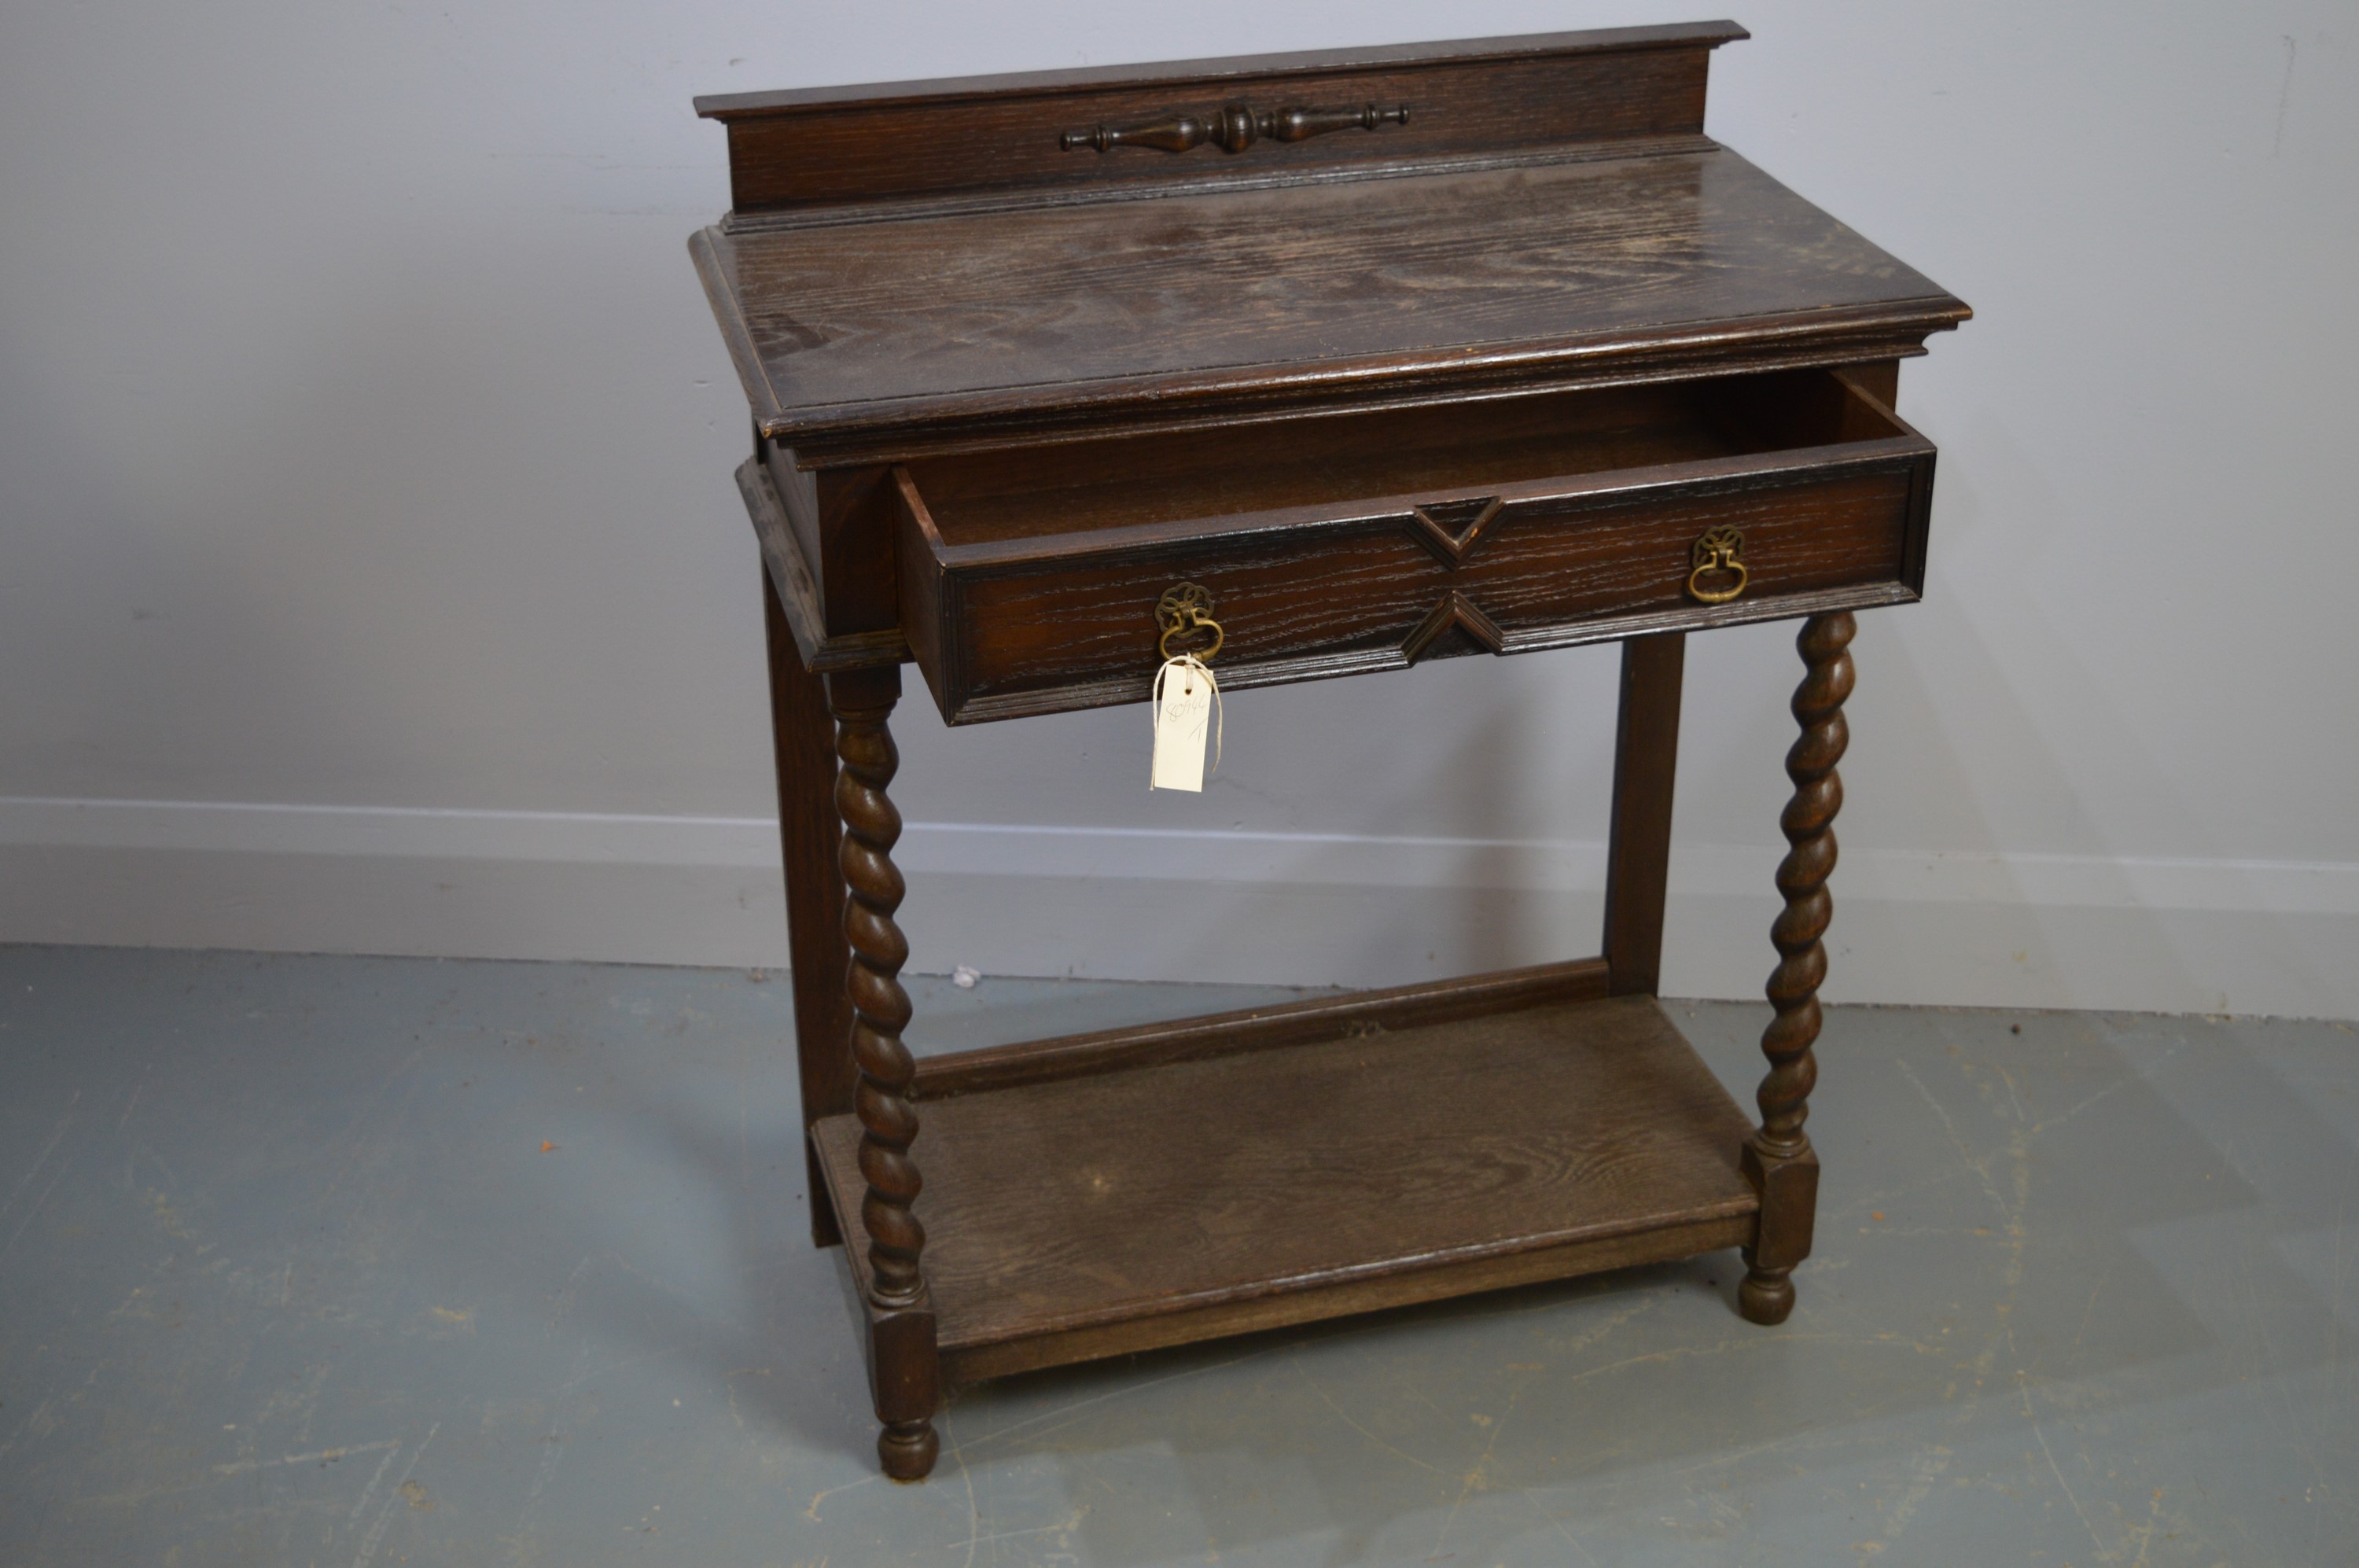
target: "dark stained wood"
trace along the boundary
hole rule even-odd
[[[946,705],[946,692],[953,689],[956,679],[948,661],[956,657],[955,640],[946,642],[943,634],[953,612],[948,575],[939,561],[929,513],[905,468],[892,470],[894,483],[889,500],[896,557],[899,618],[910,656],[919,666],[939,705]]]
[[[764,599],[772,724],[796,1025],[796,1040],[803,1123],[806,1134],[820,1118],[853,1109],[855,1075],[850,1047],[852,1014],[842,978],[850,961],[841,922],[845,894],[837,864],[841,827],[833,804],[835,768],[833,728],[822,680],[803,666],[775,586],[766,572]],[[842,1236],[814,1161],[808,1189],[814,1244],[834,1246]]]
[[[701,100],[728,128],[736,211],[690,246],[751,405],[757,451],[738,479],[762,551],[816,1237],[841,1236],[888,1475],[915,1480],[936,1462],[932,1413],[952,1382],[1741,1245],[1745,1316],[1780,1320],[1811,1238],[1818,1166],[1806,1134],[1853,609],[1916,599],[1925,583],[1934,449],[1893,413],[1899,365],[1967,306],[1701,134],[1710,51],[1743,30],[1712,24]],[[1210,593],[1227,688],[1625,638],[1603,957],[913,1062],[907,1047],[889,719],[909,659],[954,724],[1145,699],[1158,659],[1157,603],[1183,581]],[[1807,616],[1770,1029],[1758,1129],[1749,1127],[1657,1007],[1683,648],[1689,631]]]
[[[1857,390],[1879,403],[1887,413],[1897,408],[1900,365],[1897,360],[1862,364],[1844,367],[1839,374]]]
[[[809,569],[805,547],[800,542],[769,470],[756,458],[740,466],[735,476],[759,543],[781,623],[804,670],[815,674],[879,664],[897,665],[910,657],[901,627],[829,636],[815,582]]]
[[[898,601],[892,527],[893,481],[890,469],[875,465],[825,470],[817,476],[815,528],[821,541],[819,572],[821,606],[830,637],[889,633],[898,623]]]
[[[932,1468],[938,1443],[930,1425],[936,1388],[932,1308],[920,1262],[927,1235],[912,1206],[923,1185],[910,1151],[919,1123],[908,1096],[915,1064],[901,1038],[912,1007],[897,976],[908,955],[908,944],[893,918],[906,889],[890,856],[901,822],[886,791],[898,763],[886,722],[900,692],[898,666],[833,673],[826,678],[838,762],[834,808],[842,826],[838,859],[846,893],[842,918],[850,957],[844,981],[852,1016],[849,1052],[858,1073],[853,1116],[843,1119],[860,1128],[853,1165],[862,1183],[856,1206],[840,1192],[833,1206],[840,1219],[856,1213],[864,1248],[855,1264],[870,1314],[872,1385],[880,1423],[879,1455],[886,1474],[897,1479],[919,1479]]]
[[[1843,801],[1837,765],[1849,745],[1843,708],[1855,680],[1848,648],[1856,629],[1852,615],[1838,614],[1810,617],[1797,640],[1808,670],[1791,702],[1801,733],[1786,758],[1795,791],[1780,820],[1790,846],[1776,879],[1785,903],[1771,933],[1781,958],[1766,988],[1776,1013],[1761,1041],[1770,1065],[1756,1094],[1763,1120],[1745,1146],[1745,1170],[1763,1197],[1759,1235],[1746,1251],[1749,1273],[1740,1290],[1740,1308],[1754,1322],[1771,1324],[1783,1322],[1793,1307],[1792,1270],[1810,1251],[1819,1165],[1804,1127],[1818,1068],[1810,1050],[1822,1027],[1817,991],[1827,971],[1822,938],[1832,918],[1832,900],[1825,885],[1838,855],[1832,826]]]
[[[952,1387],[1045,1367],[1093,1360],[1343,1316],[1400,1308],[1481,1292],[1671,1261],[1742,1245],[1754,1227],[1753,1215],[1709,1214],[1695,1219],[1661,1219],[1644,1229],[1567,1240],[1524,1251],[1481,1255],[1440,1268],[1364,1278],[1345,1276],[1300,1286],[1279,1297],[1190,1304],[1169,1313],[1072,1328],[1046,1342],[1028,1342],[956,1352],[949,1357],[945,1377]]]
[[[1604,921],[1604,949],[1613,995],[1654,995],[1658,987],[1667,886],[1684,652],[1684,637],[1675,633],[1632,638],[1623,644]]]
[[[1257,55],[1126,63],[962,77],[698,95],[692,103],[699,115],[727,120],[743,115],[841,106],[869,107],[923,101],[954,102],[973,97],[1049,96],[1082,88],[1145,84],[1215,84],[1226,96],[1236,96],[1239,82],[1266,80],[1297,82],[1338,71],[1458,62],[1510,61],[1545,55],[1599,55],[1689,46],[1709,47],[1751,38],[1747,30],[1732,21],[1719,20],[1266,53]]]
[[[1930,452],[1926,463],[1913,477],[1901,578],[1915,593],[1921,594],[1925,582],[1935,459]],[[1898,362],[1883,362],[1848,367],[1838,373],[1871,417],[1897,424],[1901,422],[1894,409],[1897,402]]]
[[[945,1377],[951,1383],[1093,1356],[1290,1323],[1603,1267],[1745,1240],[1757,1201],[1736,1160],[1746,1120],[1650,997],[1549,1005],[1362,1038],[1028,1084],[929,1103],[929,1181],[918,1207],[934,1237],[926,1258]],[[823,1161],[842,1203],[858,1191],[859,1124],[842,1117],[817,1129]]]
[[[693,245],[761,425],[810,466],[902,456],[946,444],[1038,440],[1060,430],[1283,414],[1784,365],[1847,363],[1920,353],[1923,337],[1964,319],[1965,306],[1725,149],[1488,170],[736,235],[707,230]]]
[[[868,1365],[874,1407],[879,1420],[878,1454],[883,1473],[896,1481],[917,1481],[929,1474],[938,1457],[939,1441],[930,1420],[940,1404],[942,1391],[935,1316],[925,1296],[908,1305],[879,1305],[872,1293],[865,1301],[869,1329]]]
[[[841,221],[846,212],[952,203],[967,206],[1119,194],[1505,158],[1648,138],[1700,138],[1710,49],[1745,34],[1732,24],[1719,23],[1053,72],[698,98],[697,112],[728,124],[735,222]],[[1413,108],[1417,136],[1388,135],[1376,146],[1310,145],[1277,123],[1244,130],[1218,124],[1228,107],[1271,114],[1283,108],[1372,104]],[[1082,153],[1100,126],[1148,127],[1163,127],[1153,152]],[[1250,154],[1214,169],[1174,167],[1169,152],[1210,143]],[[1179,121],[1201,125],[1191,139]]]
[[[1842,440],[1832,414],[1819,419],[1822,441],[1788,440],[1743,415],[1774,397],[1747,397],[1745,377],[1723,381],[1582,390],[1408,409],[1362,411],[1302,421],[1183,430],[1140,437],[1077,441],[912,462],[906,465],[951,549],[1004,546],[963,560],[1026,559],[1071,547],[1071,536],[1169,525],[1148,539],[1193,535],[1229,517],[1324,507],[1350,516],[1348,503],[1402,494],[1425,495],[1418,533],[1445,568],[1463,565],[1497,521],[1495,486],[1773,452]],[[1769,378],[1790,388],[1804,376]]]
[[[1119,148],[1142,147],[1179,155],[1208,145],[1234,156],[1264,140],[1290,144],[1348,129],[1376,130],[1386,125],[1407,125],[1409,111],[1405,104],[1383,109],[1373,103],[1329,109],[1299,107],[1257,110],[1246,104],[1233,103],[1201,114],[1184,114],[1137,125],[1097,125],[1060,135],[1060,150],[1071,152],[1087,148],[1104,153]]]
[[[898,651],[893,546],[889,536],[891,476],[885,467],[841,467],[815,474],[798,468],[789,452],[757,433],[758,459],[739,470],[738,484],[757,535],[781,587],[797,636],[818,668],[851,668],[862,663],[894,662],[883,655]]]
[[[1832,375],[1812,371],[1669,388],[1575,393],[1435,417],[1421,435],[1399,414],[1336,418],[1291,430],[1291,444],[1244,441],[1229,463],[1201,436],[1162,436],[1032,450],[1025,463],[994,454],[911,463],[900,493],[904,570],[920,575],[938,624],[910,636],[930,690],[952,724],[1145,698],[1159,659],[1152,604],[1175,581],[1201,582],[1219,602],[1223,688],[1236,689],[1476,652],[1520,652],[1637,632],[1723,625],[1914,597],[1909,543],[1920,523],[1931,444]],[[1739,528],[1751,576],[1742,597],[1717,606],[1696,602],[1687,589],[1695,539],[1713,527]],[[1437,550],[1436,507],[1475,508],[1463,538]]]
[[[1414,665],[1423,659],[1439,655],[1480,652],[1497,654],[1506,651],[1506,637],[1500,627],[1466,594],[1455,589],[1446,591],[1431,609],[1400,643],[1399,653],[1404,665]]]
[[[861,1345],[874,1407],[879,1417],[878,1452],[881,1470],[892,1480],[908,1482],[924,1479],[939,1455],[939,1441],[930,1423],[944,1393],[936,1345],[936,1325],[929,1299],[908,1306],[879,1306],[871,1298],[864,1253],[856,1243],[839,1251],[840,1274],[854,1324],[862,1325]],[[815,1165],[819,1144],[811,1142]]]
[[[903,1305],[914,1300],[922,1287],[919,1263],[925,1235],[909,1213],[921,1181],[908,1152],[919,1127],[908,1098],[915,1064],[901,1038],[912,1007],[897,977],[908,950],[893,917],[905,894],[905,884],[889,854],[900,833],[900,817],[886,792],[898,762],[887,723],[898,695],[899,673],[897,668],[837,673],[827,678],[829,702],[835,726],[835,811],[842,825],[838,859],[846,893],[842,918],[849,957],[845,982],[851,1016],[849,1048],[859,1078],[854,1101],[864,1132],[859,1162],[864,1174],[863,1226],[869,1239],[872,1293],[884,1304]]]
[[[1430,1026],[1529,1007],[1600,999],[1609,994],[1604,962],[1586,959],[1399,987],[1342,994],[1257,1008],[929,1057],[919,1060],[914,1095],[919,1102],[1068,1078]]]
[[[797,464],[792,452],[780,443],[764,437],[757,427],[755,437],[756,456],[769,481],[768,498],[784,520],[787,531],[810,572],[812,604],[824,609],[818,584],[817,565],[826,553],[820,528],[820,507],[817,475]],[[822,613],[814,624],[823,627],[826,620]],[[741,474],[741,490],[746,482]]]
[[[1517,654],[1625,639],[1667,631],[1688,632],[1757,621],[1802,617],[1817,614],[1916,603],[1919,593],[1897,581],[1869,583],[1707,607],[1686,604],[1552,626],[1531,633],[1506,631],[1501,653]],[[1332,647],[1300,656],[1266,660],[1221,677],[1225,691],[1405,669],[1410,663],[1400,646]],[[1084,682],[1050,691],[1025,691],[970,698],[954,722],[964,725],[1084,707],[1144,701],[1139,682],[1125,677]],[[1427,653],[1426,658],[1489,651],[1467,638]]]

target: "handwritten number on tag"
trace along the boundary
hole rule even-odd
[[[1212,746],[1212,768],[1217,768],[1219,757],[1220,697],[1212,673],[1196,658],[1185,654],[1163,663],[1156,678],[1152,705],[1154,726],[1151,788],[1201,792],[1206,772],[1205,759],[1208,739]]]

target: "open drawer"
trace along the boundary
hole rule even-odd
[[[947,720],[955,724],[1147,699],[1158,660],[1158,600],[1182,582],[1204,589],[1223,638],[1213,668],[1229,688],[1390,668],[1457,653],[1503,653],[1916,599],[1922,584],[1934,448],[1845,374],[1810,369],[1038,446],[913,461],[895,471],[901,629]]]

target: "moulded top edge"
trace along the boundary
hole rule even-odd
[[[1454,63],[1494,58],[1588,54],[1680,47],[1712,48],[1750,38],[1749,31],[1731,20],[1715,21],[1280,53],[892,82],[841,85],[697,96],[693,104],[699,116],[724,121],[926,101],[951,102],[968,97],[1050,95],[1098,88],[1330,72],[1374,67]]]
[[[789,408],[757,397],[755,415],[760,434],[811,456],[838,447],[910,442],[913,452],[995,430],[1016,441],[1069,440],[1100,421],[1110,433],[1138,433],[1207,418],[1248,419],[1301,417],[1386,405],[1514,395],[1775,368],[1792,368],[1922,354],[1923,337],[1959,326],[1973,313],[1963,301],[1942,294],[1877,308],[1835,310],[1768,319],[1691,323],[1671,332],[1500,346],[1480,358],[1451,353],[1415,361],[1232,368],[1187,377],[1134,377],[1066,385],[1054,398],[999,396],[914,397],[878,403]]]

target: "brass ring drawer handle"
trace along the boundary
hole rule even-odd
[[[1221,627],[1211,616],[1212,600],[1208,591],[1191,582],[1182,582],[1167,590],[1156,605],[1155,615],[1163,631],[1158,646],[1162,658],[1168,661],[1175,656],[1171,646],[1173,639],[1198,630],[1209,630],[1213,637],[1209,647],[1184,650],[1201,662],[1209,662],[1219,651],[1225,637]]]
[[[1733,602],[1744,593],[1749,579],[1748,570],[1741,558],[1744,542],[1740,530],[1723,526],[1712,528],[1695,541],[1691,553],[1692,567],[1686,583],[1686,592],[1701,604],[1713,605]],[[1703,581],[1707,573],[1734,575],[1734,583],[1723,587],[1706,587]]]

